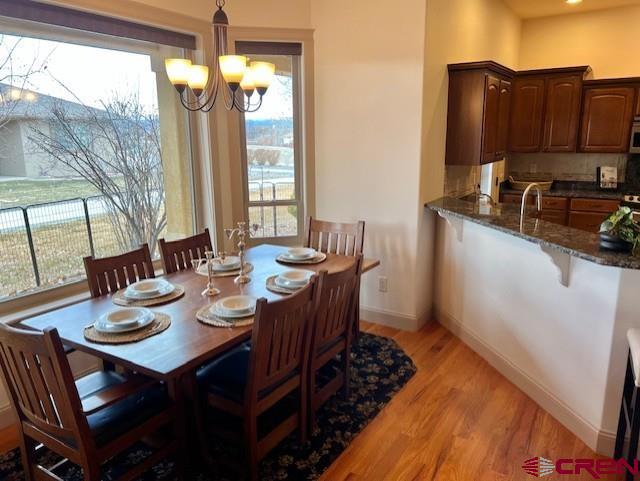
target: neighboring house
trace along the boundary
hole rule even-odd
[[[0,83],[0,176],[9,176],[33,178],[46,177],[67,177],[74,174],[58,163],[47,154],[38,149],[29,139],[35,129],[54,138],[60,137],[60,141],[64,143],[64,131],[57,125],[52,113],[55,108],[64,110],[68,118],[75,122],[86,124],[89,117],[99,112],[101,116],[104,111],[66,100]]]

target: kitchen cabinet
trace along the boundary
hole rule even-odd
[[[580,118],[580,110],[582,91],[582,74],[563,77],[552,77],[547,80],[546,95],[546,107],[544,121],[542,151],[547,152],[576,152],[578,133]]]
[[[607,216],[607,214],[600,213],[580,212],[572,212],[569,213],[569,218],[568,225],[573,228],[593,233],[599,232],[600,226]]]
[[[509,139],[509,151],[514,152],[575,152],[577,147],[583,79],[590,67],[575,67],[517,72],[514,83]]]
[[[636,88],[632,86],[608,86],[594,83],[584,89],[583,109],[581,122],[580,143],[579,151],[594,153],[621,153],[628,152],[629,147],[631,126],[636,106]]]
[[[545,78],[517,77],[513,83],[513,93],[511,109],[509,133],[509,151],[514,152],[536,152],[540,150],[544,104]]]
[[[511,79],[514,72],[494,62],[477,62],[471,63],[449,65],[449,89],[446,148],[446,165],[478,165],[503,159],[506,153],[507,136],[511,103]]]

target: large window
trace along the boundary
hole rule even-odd
[[[302,152],[300,134],[301,113],[300,90],[301,48],[299,44],[266,44],[242,42],[238,49],[252,60],[266,61],[276,64],[275,80],[264,98],[263,106],[256,112],[245,114],[243,120],[243,136],[246,182],[245,206],[250,222],[259,226],[257,237],[266,239],[298,238],[301,233],[304,213],[302,185]]]
[[[0,24],[0,300],[81,279],[84,275],[82,257],[89,255],[100,257],[118,254],[148,243],[154,255],[159,237],[190,235],[193,231],[191,183],[186,112],[176,105],[175,93],[163,74],[162,58],[185,55],[182,49],[95,35],[43,27],[42,33],[32,30],[16,30],[15,23]]]

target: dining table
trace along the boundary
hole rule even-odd
[[[86,340],[83,329],[101,316],[117,308],[110,295],[89,299],[21,321],[20,324],[28,328],[40,330],[50,327],[56,328],[62,341],[65,345],[129,370],[140,373],[166,383],[169,395],[176,404],[179,412],[185,413],[185,396],[190,382],[195,382],[195,372],[200,366],[249,339],[253,327],[216,327],[198,322],[195,314],[203,307],[227,296],[244,294],[273,301],[280,299],[284,296],[268,290],[266,286],[268,278],[295,267],[319,272],[325,270],[331,273],[346,270],[355,263],[355,257],[331,254],[322,263],[293,266],[277,262],[277,257],[287,251],[287,247],[264,244],[246,250],[246,260],[254,268],[248,273],[252,280],[246,284],[236,284],[232,276],[215,278],[214,285],[220,292],[219,296],[209,297],[202,294],[208,279],[191,269],[163,276],[167,280],[184,288],[184,296],[165,304],[151,308],[154,312],[169,315],[171,322],[169,328],[158,334],[136,342],[125,344],[101,344]],[[380,264],[378,260],[364,259],[362,271],[367,272]],[[182,434],[186,440],[186,429]]]

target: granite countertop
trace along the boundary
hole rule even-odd
[[[608,191],[595,188],[566,188],[553,186],[551,190],[547,191],[543,191],[543,196],[577,198],[590,198],[599,199],[622,200],[624,196],[624,191],[619,190]],[[509,188],[503,185],[500,190],[500,194],[507,194],[522,195],[522,191]],[[532,191],[532,195],[534,195],[536,191]]]
[[[633,269],[640,269],[640,257],[602,250],[600,248],[598,235],[553,223],[532,217],[528,217],[525,222],[524,230],[520,232],[520,206],[505,204],[500,204],[493,206],[465,201],[450,197],[445,197],[426,204],[425,206],[439,213],[476,223],[523,239],[542,246],[551,247],[576,257],[602,265]]]

